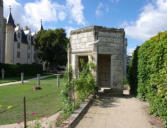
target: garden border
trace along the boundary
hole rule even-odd
[[[81,103],[80,107],[73,112],[67,120],[63,121],[62,125],[64,125],[61,127],[68,128],[74,128],[79,122],[87,111],[93,102],[94,98],[93,94],[92,96],[91,94],[87,99],[83,100],[85,101]]]

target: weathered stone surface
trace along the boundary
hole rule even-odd
[[[0,7],[0,63],[4,63],[5,57],[5,23],[6,21],[3,16],[3,3],[1,0]]]
[[[71,53],[71,58],[72,60],[70,64],[72,65],[73,75],[75,77],[77,77],[78,71],[78,66],[79,62],[78,57],[81,56],[89,56],[89,59],[92,55],[94,59],[92,60],[95,64],[96,65],[96,69],[94,73],[96,80],[97,85],[101,87],[98,82],[100,81],[100,83],[105,83],[105,80],[101,82],[101,79],[106,79],[110,84],[107,86],[114,89],[121,90],[123,89],[123,76],[125,69],[124,71],[125,66],[124,65],[126,60],[124,59],[126,55],[126,47],[127,45],[125,39],[125,33],[123,29],[108,28],[97,26],[90,26],[90,27],[79,29],[73,31],[72,30],[70,35]],[[99,55],[104,55],[104,57],[108,57],[105,60],[105,58],[101,60],[99,59]],[[106,61],[101,67],[97,67],[99,66],[98,64],[103,62],[101,61]],[[98,72],[98,68],[104,68],[104,70],[99,70],[103,72]],[[108,72],[106,73],[105,71],[109,71],[109,74]],[[111,58],[110,59],[110,60],[107,59]]]

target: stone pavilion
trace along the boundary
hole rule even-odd
[[[124,29],[109,28],[98,26],[92,26],[84,28],[83,28],[71,31],[70,36],[70,44],[68,50],[68,66],[70,66],[71,65],[74,78],[78,76],[78,72],[80,71],[80,59],[82,59],[86,62],[93,61],[96,66],[96,68],[94,74],[96,81],[97,86],[100,88],[110,88],[114,92],[120,94],[124,93],[123,92],[123,79],[125,78],[126,74],[126,56],[127,44],[127,40],[125,37],[125,33]]]

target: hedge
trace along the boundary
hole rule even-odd
[[[4,69],[5,71],[5,76],[9,77],[20,76],[20,73],[23,72],[25,72],[23,73],[27,76],[29,76],[39,73],[41,74],[43,71],[42,65],[38,64],[15,64],[17,65],[13,64],[1,64],[0,62],[0,76],[1,74],[1,69]]]
[[[160,33],[159,34],[153,37],[137,48],[133,54],[133,56],[129,70],[128,75],[128,80],[130,84],[132,92],[136,92],[138,98],[149,101],[150,107],[150,113],[159,116],[163,119],[164,123],[164,127],[167,127],[167,31]]]

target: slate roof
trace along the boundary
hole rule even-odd
[[[24,32],[25,31],[21,30],[21,42],[24,43],[28,43],[27,38],[27,37]]]
[[[41,29],[39,30],[44,30],[42,23],[41,25]]]
[[[10,11],[7,21],[8,26],[9,25],[13,25],[11,26],[15,27],[15,25],[11,12]]]

